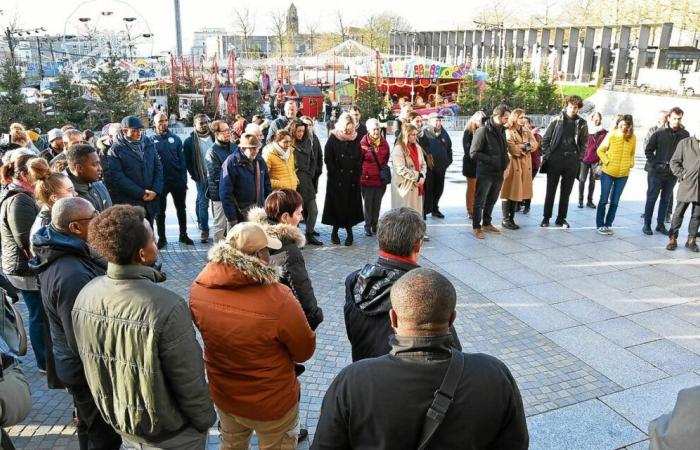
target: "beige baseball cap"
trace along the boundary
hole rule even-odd
[[[233,247],[247,254],[253,254],[264,248],[269,248],[275,250],[282,248],[282,242],[276,238],[268,236],[259,224],[250,222],[243,222],[234,226],[228,233],[226,239]]]

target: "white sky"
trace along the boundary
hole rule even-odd
[[[0,17],[0,25],[4,28],[11,16],[18,12],[21,28],[45,27],[50,33],[62,33],[67,23],[67,30],[80,24],[76,18],[93,14],[98,15],[98,11],[113,10],[115,18],[109,26],[121,26],[116,15],[124,17],[131,4],[146,20],[154,37],[154,53],[173,50],[175,46],[175,33],[173,0],[90,0],[86,1],[64,0],[2,0],[0,8],[4,12]],[[337,27],[336,14],[341,4],[346,25],[361,26],[370,15],[388,11],[397,12],[407,19],[415,29],[453,29],[473,26],[472,21],[485,8],[492,8],[491,3],[471,0],[444,1],[436,5],[424,0],[358,0],[333,2],[317,0],[294,0],[298,11],[301,33],[305,32],[308,22],[317,22],[320,31],[335,31]],[[203,27],[223,27],[233,30],[234,17],[233,12],[235,7],[243,8],[248,7],[256,14],[255,34],[271,34],[271,11],[287,10],[290,0],[228,0],[180,0],[183,38],[183,53],[189,53],[193,32]],[[541,0],[528,1],[529,10],[542,2]],[[127,17],[138,15],[132,12]],[[71,14],[77,8],[78,12]]]

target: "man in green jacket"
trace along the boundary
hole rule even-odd
[[[208,433],[216,417],[205,379],[201,347],[196,340],[189,309],[185,301],[174,293],[157,285],[164,277],[151,267],[157,258],[157,249],[152,230],[141,207],[118,205],[103,211],[91,225],[87,241],[108,261],[107,274],[94,279],[83,288],[77,298],[72,312],[75,336],[90,390],[103,417],[122,436],[125,448],[141,448],[144,443],[150,449],[181,448],[204,449]]]

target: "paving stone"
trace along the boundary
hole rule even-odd
[[[650,421],[663,414],[671,412],[675,404],[678,392],[683,389],[700,385],[700,374],[689,373],[679,375],[650,383],[599,398],[605,403],[640,429],[646,432]]]
[[[624,449],[626,450],[649,450],[649,444],[650,446],[649,440],[645,440],[635,444],[629,445]]]
[[[639,441],[647,437],[640,430],[633,426],[620,415],[598,400],[590,400],[528,418],[528,429],[530,436],[530,450],[537,450],[570,449],[587,450],[615,449]]]
[[[699,355],[700,355],[700,328],[690,323],[679,319],[663,310],[655,310],[629,316],[629,319],[635,322],[681,346]]]
[[[617,316],[617,313],[608,309],[589,299],[579,299],[555,304],[553,307],[563,312],[575,320],[583,324],[587,324],[593,322],[601,321],[612,318]]]
[[[579,323],[551,306],[546,304],[535,297],[518,289],[513,289],[487,293],[485,296],[517,317],[541,333],[575,326]]]
[[[589,328],[597,332],[616,344],[622,347],[627,347],[644,343],[659,339],[659,335],[636,323],[626,318],[621,317],[594,323],[588,325]]]
[[[666,339],[663,339],[626,348],[631,352],[660,369],[671,375],[676,375],[700,369],[700,356]]]
[[[512,288],[514,286],[503,278],[471,261],[454,262],[443,264],[440,267],[454,276],[460,279],[467,285],[478,292],[488,292]]]

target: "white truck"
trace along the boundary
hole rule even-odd
[[[661,91],[675,93],[682,93],[682,76],[681,72],[677,70],[641,68],[636,82],[637,87],[644,91]]]
[[[694,72],[686,75],[685,80],[683,87],[683,94],[689,96],[700,95],[700,72]]]

